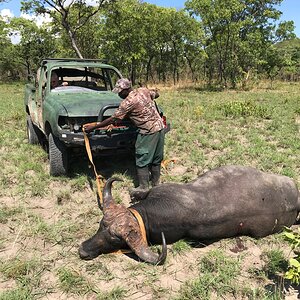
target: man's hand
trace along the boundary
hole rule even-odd
[[[84,125],[83,126],[84,130],[86,133],[90,133],[92,131],[96,128],[96,126],[91,124],[86,124]]]
[[[106,130],[107,132],[111,132],[114,127],[114,126],[115,125],[111,124],[107,126]]]

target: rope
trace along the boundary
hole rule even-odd
[[[100,203],[101,207],[103,203],[103,199],[102,190],[104,186],[104,184],[105,178],[101,175],[97,173],[97,170],[95,165],[93,161],[93,158],[90,146],[90,142],[87,134],[85,131],[84,126],[82,128],[85,143],[86,151],[87,153],[91,164],[92,164],[96,178],[97,190],[99,198]],[[113,126],[112,128],[110,124],[109,126],[103,127],[98,129],[103,130],[110,131],[114,129],[124,129],[128,128],[125,126]],[[96,122],[92,123],[83,124],[86,125],[95,125],[98,123]]]
[[[103,176],[98,174],[97,171],[96,167],[93,161],[93,158],[91,150],[90,145],[89,139],[84,129],[84,127],[82,130],[84,135],[85,145],[88,156],[91,163],[93,167],[96,178],[97,190],[101,206],[102,206],[103,202],[103,199],[102,190],[104,186],[104,180],[105,180]]]

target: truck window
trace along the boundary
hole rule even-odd
[[[108,91],[112,90],[116,81],[119,77],[118,73],[112,69],[107,68],[87,67],[71,68],[73,67],[66,67],[62,68],[53,69],[51,73],[51,88],[54,92],[58,86],[60,91],[75,90],[69,87],[81,87],[83,92],[85,88],[86,89],[91,89],[97,91]]]

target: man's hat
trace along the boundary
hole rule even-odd
[[[117,81],[115,86],[113,90],[111,90],[115,93],[119,93],[123,90],[125,89],[129,89],[133,86],[132,85],[130,80],[125,78],[122,78]]]

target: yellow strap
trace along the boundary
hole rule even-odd
[[[102,175],[98,175],[95,164],[94,164],[93,160],[92,151],[91,153],[90,143],[87,135],[84,129],[84,127],[82,130],[84,135],[85,145],[88,156],[91,163],[93,167],[96,178],[97,189],[100,202],[101,206],[103,203],[102,189],[103,187],[104,178]]]

